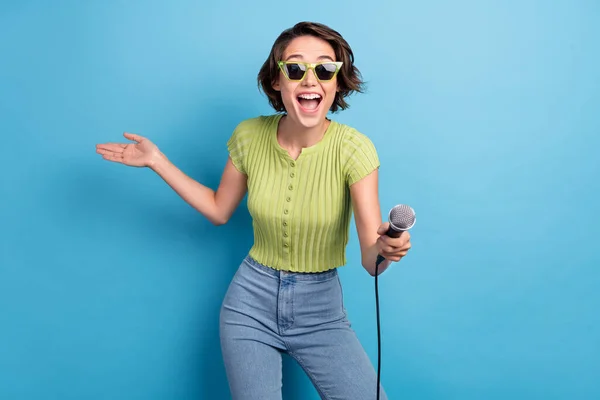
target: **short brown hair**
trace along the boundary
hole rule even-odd
[[[338,61],[342,61],[343,65],[337,76],[339,90],[329,111],[333,112],[350,107],[345,98],[355,92],[362,92],[364,84],[359,70],[354,64],[354,54],[346,40],[336,31],[323,24],[311,22],[300,22],[281,33],[274,43],[270,53],[260,70],[257,78],[259,87],[267,96],[272,107],[279,112],[285,112],[285,107],[280,92],[273,89],[272,85],[276,80],[280,71],[277,63],[280,61],[286,48],[293,39],[302,36],[312,36],[327,41],[332,47]]]

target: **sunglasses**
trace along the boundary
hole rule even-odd
[[[309,63],[297,61],[279,61],[278,64],[279,67],[287,78],[292,81],[300,81],[304,79],[308,70],[312,69],[315,75],[319,81],[328,81],[333,79],[337,74],[342,66],[343,62],[331,62],[331,61],[315,63]]]

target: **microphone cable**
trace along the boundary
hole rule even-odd
[[[375,293],[376,309],[377,331],[378,354],[377,373],[377,400],[381,399],[380,398],[380,389],[381,367],[381,340],[380,317],[379,304],[378,281],[378,269],[381,262],[386,259],[380,255],[378,255],[376,264],[375,269]]]
[[[411,228],[414,224],[416,220],[414,210],[408,205],[399,204],[390,210],[389,217],[390,226],[385,235],[396,238],[401,236],[402,232]],[[375,292],[376,308],[377,330],[378,353],[377,380],[377,400],[381,399],[380,398],[381,362],[381,335],[380,320],[379,301],[378,284],[379,266],[385,259],[382,255],[378,254],[375,269]]]

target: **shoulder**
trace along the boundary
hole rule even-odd
[[[368,174],[379,167],[380,163],[376,147],[372,139],[366,134],[353,127],[341,123],[337,123],[337,135],[339,139],[345,172],[349,184],[351,184],[361,179]]]
[[[259,147],[268,141],[264,140],[255,140],[259,137],[267,138],[269,132],[277,122],[279,117],[278,113],[273,115],[263,115],[243,120],[237,124],[227,142],[227,147],[233,163],[242,173],[247,173],[249,163],[248,158],[256,147],[256,143]]]
[[[337,122],[337,133],[338,139],[343,149],[343,153],[348,158],[366,156],[373,157],[377,157],[377,149],[372,139],[366,134],[351,126]]]
[[[235,148],[246,148],[251,145],[255,138],[259,136],[268,134],[269,129],[276,123],[278,115],[263,115],[243,120],[236,125],[227,142],[228,150],[232,150]]]
[[[272,127],[277,121],[280,116],[276,114],[271,115],[262,115],[250,118],[243,120],[236,125],[233,132],[233,136],[249,136],[259,134]]]

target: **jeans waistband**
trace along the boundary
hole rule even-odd
[[[248,254],[244,260],[244,261],[251,266],[267,274],[277,278],[282,278],[293,277],[297,281],[326,281],[338,276],[337,267],[323,272],[298,272],[279,270],[263,264],[254,259]]]

